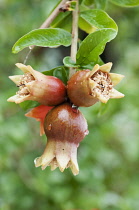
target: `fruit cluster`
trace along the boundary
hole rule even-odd
[[[70,167],[74,175],[77,175],[79,173],[79,169],[77,159],[77,149],[80,143],[88,133],[88,128],[86,120],[78,108],[79,107],[88,107],[93,105],[99,101],[106,103],[111,98],[120,98],[125,96],[123,94],[114,89],[114,86],[118,84],[122,79],[123,75],[113,73],[109,73],[112,67],[112,63],[108,63],[101,66],[100,67],[97,63],[94,67],[92,71],[87,69],[78,71],[70,78],[66,87],[61,80],[53,76],[48,76],[41,73],[35,70],[30,66],[25,65],[17,62],[16,66],[21,69],[24,73],[24,75],[17,75],[8,77],[19,87],[18,92],[13,96],[8,99],[9,102],[14,102],[18,104],[22,102],[27,100],[31,100],[39,102],[41,104],[39,106],[34,108],[27,113],[26,116],[36,118],[36,120],[40,121],[40,135],[46,134],[47,138],[47,143],[46,147],[42,156],[35,159],[35,167],[41,166],[44,170],[48,165],[53,170],[59,167],[60,171],[64,172],[64,169]]]

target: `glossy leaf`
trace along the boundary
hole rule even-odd
[[[95,7],[98,9],[105,9],[107,1],[108,0],[94,0],[95,4]]]
[[[63,61],[64,65],[67,67],[73,67],[78,68],[80,66],[78,65],[72,60],[70,56],[68,56],[64,58]]]
[[[60,79],[65,83],[63,84],[66,84],[68,80],[68,76],[69,72],[68,73],[68,68],[67,68],[63,66],[59,66],[59,67],[54,68],[50,70],[42,72],[43,74],[47,75],[54,76]]]
[[[100,101],[100,104],[98,112],[98,116],[100,117],[106,113],[109,107],[110,102],[109,101],[105,104],[106,103],[101,103]]]
[[[139,4],[139,0],[110,0],[111,2],[115,4],[123,7],[127,7],[138,6]]]
[[[113,29],[101,29],[97,31],[94,31],[96,32],[90,34],[85,38],[81,44],[79,49],[77,53],[76,59],[76,63],[80,65],[85,65],[91,62],[93,62],[97,61],[100,54],[102,54],[102,53],[107,42],[108,42],[115,38],[116,34],[117,36],[117,31]]]
[[[40,105],[38,102],[34,101],[27,100],[29,101],[25,101],[19,104],[22,109],[26,111],[27,110],[35,107]]]
[[[93,68],[96,64],[103,65],[104,63],[100,57],[98,57],[98,59],[93,62],[89,62],[88,64],[80,66],[80,69],[88,69],[92,70]]]
[[[83,0],[83,4],[87,6],[92,6],[90,5],[94,4],[94,0]]]
[[[14,53],[17,53],[26,47],[32,46],[33,45],[45,47],[57,47],[61,45],[68,46],[71,44],[71,34],[65,30],[56,28],[51,28],[53,29],[40,29],[34,30],[25,35],[18,40],[14,45],[12,49],[13,54]]]
[[[72,21],[72,17],[71,12],[68,12],[68,11],[64,13],[63,12],[59,13],[59,14],[54,20],[51,25],[52,28],[61,28],[70,32],[71,32]]]
[[[105,12],[101,10],[97,9],[92,9],[94,10],[87,10],[80,13],[79,24],[79,26],[80,28],[88,33],[91,33],[97,30],[98,29],[109,28],[116,29],[114,30],[118,31],[118,28],[116,24],[112,18]]]

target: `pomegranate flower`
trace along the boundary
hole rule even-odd
[[[39,105],[41,106],[38,106],[32,109],[27,113],[25,115],[26,117],[30,117],[34,118],[38,121],[40,121],[40,135],[41,137],[44,133],[45,135],[44,128],[44,121],[45,117],[49,110],[51,110],[53,107],[43,105]]]
[[[31,100],[39,102],[41,104],[48,106],[52,106],[57,105],[65,101],[66,97],[66,88],[62,81],[59,79],[53,76],[49,76],[42,74],[42,73],[35,70],[30,66],[29,65],[27,66],[21,63],[17,63],[16,66],[21,69],[24,73],[24,75],[20,75],[10,76],[9,78],[19,87],[19,91],[16,92],[16,95],[13,96],[8,99],[9,102],[13,102],[17,103],[17,104],[27,100]]]
[[[67,90],[68,92],[68,96],[72,102],[73,103],[77,106],[84,106],[86,107],[91,106],[97,102],[100,101],[104,103],[108,103],[106,102],[111,98],[121,98],[125,95],[117,91],[114,87],[116,85],[122,80],[124,76],[120,74],[110,73],[109,73],[111,69],[112,65],[112,63],[108,63],[101,66],[100,67],[97,63],[94,67],[92,71],[88,70],[84,70],[76,72],[70,79],[68,82]]]
[[[70,167],[74,175],[76,175],[79,173],[79,169],[77,159],[77,149],[79,145],[79,144],[88,133],[87,123],[81,112],[76,108],[72,108],[71,104],[65,103],[63,104],[53,108],[54,109],[50,110],[46,116],[44,126],[45,133],[47,137],[47,143],[44,152],[41,157],[36,158],[34,162],[36,167],[41,166],[42,170],[44,170],[47,166],[51,166],[51,170],[55,170],[58,166],[61,172],[63,172],[65,168],[66,168]]]

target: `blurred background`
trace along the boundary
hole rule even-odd
[[[9,75],[18,74],[22,73],[15,66],[15,62],[23,62],[28,52],[28,48],[17,54],[12,54],[11,49],[14,43],[23,35],[32,30],[40,27],[50,12],[57,0],[50,1],[40,0],[0,0],[0,38],[1,42],[0,47],[0,115],[0,210],[7,210],[21,209],[58,210],[135,210],[139,209],[139,34],[139,7],[129,8],[123,8],[109,4],[106,9],[107,13],[117,22],[119,29],[118,36],[108,44],[102,56],[104,62],[113,61],[113,72],[124,74],[125,78],[116,88],[126,95],[123,99],[114,99],[110,100],[107,106],[103,106],[98,103],[92,107],[81,109],[87,119],[89,126],[89,134],[80,145],[78,152],[78,161],[80,169],[79,175],[73,176],[69,168],[62,173],[57,169],[51,172],[49,167],[42,171],[41,168],[35,168],[33,163],[34,159],[42,154],[46,143],[46,136],[39,137],[39,123],[24,116],[26,112],[17,105],[6,101],[8,97],[12,96],[18,90],[15,86],[8,78]],[[65,48],[49,49],[36,47],[28,59],[27,63],[37,70],[44,71],[62,64],[63,57],[69,55],[69,48]],[[86,35],[80,31],[80,37]]]

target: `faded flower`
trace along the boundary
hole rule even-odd
[[[123,78],[124,76],[120,74],[110,73],[109,73],[111,69],[112,65],[112,63],[108,63],[101,66],[100,67],[97,63],[94,67],[92,71],[88,70],[85,70],[79,71],[72,76],[68,82],[68,87],[67,85],[68,92],[68,96],[74,105],[79,106],[84,106],[86,107],[91,106],[97,102],[100,101],[104,103],[108,103],[106,102],[111,98],[121,98],[125,96],[114,88],[114,86],[118,84]]]
[[[79,173],[79,169],[77,159],[77,149],[80,143],[88,133],[87,123],[81,112],[76,108],[72,108],[71,104],[65,103],[63,104],[53,108],[54,109],[50,110],[46,116],[44,126],[45,133],[47,137],[47,142],[45,150],[41,157],[36,158],[35,161],[35,165],[36,167],[41,166],[43,171],[47,166],[50,166],[52,171],[58,167],[62,173],[66,167],[67,168],[70,167],[74,175],[76,175]]]
[[[17,94],[13,96],[8,99],[9,102],[14,102],[18,104],[22,102],[27,100],[31,100],[39,102],[39,103],[44,105],[51,106],[57,105],[65,101],[66,97],[66,88],[62,81],[56,77],[50,76],[45,75],[35,70],[30,66],[29,65],[27,66],[21,63],[17,63],[16,66],[21,69],[24,73],[24,75],[20,75],[10,76],[9,78],[16,84],[19,89],[16,93]]]

